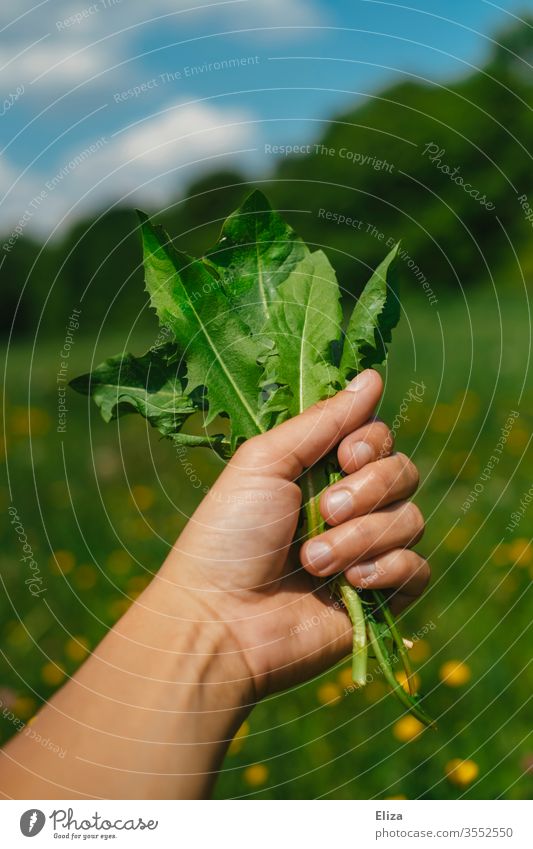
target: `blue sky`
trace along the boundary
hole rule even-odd
[[[249,174],[263,174],[275,166],[273,156],[265,156],[264,145],[306,143],[320,136],[325,119],[387,84],[408,77],[444,80],[457,78],[483,63],[491,51],[492,37],[524,12],[533,12],[533,0],[446,0],[387,0],[198,0],[19,0],[0,9],[0,74],[5,101],[0,110],[0,226],[5,233],[24,217],[24,227],[44,235],[61,232],[82,215],[122,200],[161,208],[199,174],[222,165],[237,164]]]

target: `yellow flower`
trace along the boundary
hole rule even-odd
[[[457,526],[449,530],[444,540],[445,547],[450,551],[455,552],[459,552],[463,550],[467,544],[471,536],[470,532],[466,528]]]
[[[250,787],[257,787],[262,785],[267,781],[269,774],[268,768],[263,764],[253,764],[244,770],[244,780]]]
[[[12,623],[9,628],[7,639],[10,644],[15,647],[20,648],[31,644],[31,639],[22,623]]]
[[[529,539],[525,538],[518,538],[509,545],[509,557],[513,565],[527,567],[533,560],[533,548]]]
[[[240,727],[236,733],[228,749],[228,755],[232,756],[238,753],[242,748],[244,744],[244,740],[249,733],[250,729],[249,723],[245,721]]]
[[[94,587],[98,578],[98,573],[95,567],[91,564],[82,564],[77,567],[73,576],[73,581],[79,590],[88,590]]]
[[[152,488],[140,484],[132,487],[131,492],[133,498],[139,510],[144,511],[149,509],[154,502],[156,496]]]
[[[460,474],[466,477],[467,475],[464,470],[468,461],[468,452],[464,451],[456,451],[458,452],[451,453],[448,458],[448,463],[451,470],[456,475]]]
[[[478,412],[480,405],[480,399],[478,395],[470,390],[464,393],[464,396],[460,393],[456,395],[454,403],[460,410],[460,415],[462,420],[472,419]]]
[[[395,675],[396,679],[407,693],[409,692],[409,687],[406,674],[402,669]],[[418,693],[421,683],[420,676],[415,673],[411,677],[411,683],[414,688],[414,692]]]
[[[50,415],[44,410],[37,408],[14,407],[11,414],[10,419],[11,432],[15,435],[20,436],[28,435],[37,436],[45,434],[49,431],[51,423]]]
[[[396,722],[393,728],[393,734],[400,742],[407,742],[416,738],[424,729],[424,725],[414,717],[410,715],[406,715]]]
[[[72,571],[75,565],[75,558],[72,552],[67,550],[57,550],[53,554],[49,559],[49,564],[51,571],[57,574],[66,574]]]
[[[443,683],[450,687],[459,687],[465,685],[471,678],[471,669],[467,664],[459,660],[451,660],[446,662],[440,667],[439,676]]]
[[[75,662],[80,662],[86,657],[90,650],[90,645],[88,640],[82,636],[70,638],[65,645],[65,652],[68,658]]]
[[[132,563],[132,557],[123,549],[119,549],[111,552],[107,559],[107,566],[110,571],[118,575],[124,575],[131,569]]]
[[[53,662],[49,662],[42,667],[41,672],[41,677],[45,683],[51,686],[56,686],[62,682],[65,676],[65,671],[60,665]]]
[[[503,566],[508,564],[511,556],[510,553],[510,546],[506,543],[501,543],[495,547],[492,553],[492,558],[496,566]]]
[[[463,760],[459,758],[454,758],[445,765],[445,772],[449,781],[457,786],[462,788],[466,787],[476,779],[479,773],[479,767],[473,760]]]
[[[438,433],[448,433],[453,427],[456,422],[457,416],[457,411],[454,406],[445,404],[437,404],[433,412],[430,423],[432,430]]]
[[[116,620],[122,616],[131,605],[131,601],[126,598],[120,598],[110,603],[108,608],[108,612],[112,619]]]
[[[21,697],[16,698],[13,708],[13,712],[22,719],[26,719],[34,714],[37,706],[35,699],[28,697]]]
[[[339,701],[342,697],[342,692],[339,686],[333,682],[326,682],[317,689],[317,697],[319,702],[324,705],[332,705]]]
[[[409,657],[416,663],[422,662],[430,656],[431,652],[431,648],[429,642],[423,639],[419,639],[414,641],[412,648],[409,651]]]
[[[517,423],[508,435],[507,444],[510,452],[516,455],[521,455],[528,442],[530,435],[526,429]]]
[[[351,664],[339,671],[337,678],[339,685],[344,688],[350,688],[354,686],[354,683],[352,677],[352,673]]]
[[[137,575],[139,576],[134,576],[128,581],[127,586],[127,590],[131,597],[135,597],[141,593],[147,586],[151,579],[151,575]]]

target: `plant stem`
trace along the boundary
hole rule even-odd
[[[399,632],[395,618],[392,614],[384,596],[380,591],[373,591],[373,594],[379,606],[379,609],[383,616],[386,622],[399,654],[406,677],[410,695],[412,696],[416,695],[416,689],[414,683],[414,677],[407,650],[402,638]]]
[[[351,620],[353,631],[352,654],[352,678],[355,684],[360,687],[365,686],[367,671],[367,632],[365,615],[360,596],[356,589],[341,575],[334,581],[334,587],[341,598]]]
[[[367,632],[364,611],[360,596],[356,589],[349,584],[343,574],[335,578],[332,587],[342,601],[351,620],[353,631],[352,656],[352,678],[355,684],[361,687],[366,684],[367,664]],[[306,520],[306,535],[308,539],[321,533],[327,528],[319,508],[319,502],[321,493],[328,485],[341,477],[329,458],[325,459],[307,471],[302,478],[301,487],[304,494],[304,509]]]
[[[343,574],[335,577],[331,587],[343,603],[352,623],[353,631],[352,662],[352,678],[358,686],[366,685],[368,646],[370,642],[384,677],[400,702],[423,724],[436,727],[434,722],[423,709],[416,698],[413,675],[407,651],[396,622],[383,594],[376,589],[367,594],[374,604],[363,601],[361,595],[346,579]],[[327,457],[305,472],[300,482],[304,500],[304,511],[306,523],[306,539],[316,536],[326,531],[326,525],[319,508],[320,496],[324,489],[342,478],[335,458]],[[390,652],[383,636],[383,625],[379,625],[375,618],[376,611],[382,615],[391,638],[402,663],[409,689],[408,694],[394,676]]]
[[[382,671],[389,685],[401,703],[421,722],[425,725],[436,727],[435,723],[414,698],[408,694],[395,678],[390,662],[390,657],[385,647],[376,622],[372,617],[367,617],[367,627],[371,644]]]

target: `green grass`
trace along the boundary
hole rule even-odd
[[[406,741],[413,731],[378,676],[364,691],[345,693],[348,663],[295,690],[271,698],[257,707],[229,753],[216,791],[218,797],[299,798],[381,798],[399,795],[430,798],[527,798],[531,791],[522,763],[532,749],[530,734],[529,616],[527,594],[533,571],[533,547],[529,546],[533,507],[512,535],[504,529],[523,494],[532,484],[524,453],[531,434],[531,418],[521,397],[526,370],[530,319],[519,294],[499,299],[487,289],[431,307],[422,295],[405,300],[405,313],[394,341],[381,416],[392,422],[414,381],[424,385],[422,401],[410,400],[397,432],[397,448],[413,455],[423,474],[417,500],[428,519],[426,535],[419,548],[431,561],[434,577],[429,591],[400,623],[406,636],[426,632],[415,648],[415,662],[429,711],[438,718],[439,728]],[[85,650],[93,647],[154,573],[200,497],[171,448],[135,416],[106,427],[83,398],[70,395],[66,434],[57,434],[55,381],[61,340],[38,344],[32,360],[30,345],[14,344],[9,353],[6,421],[8,470],[11,487],[1,488],[2,565],[0,698],[25,721],[81,661]],[[46,594],[34,600],[23,581],[28,575],[7,509],[13,500],[41,571]],[[460,510],[498,444],[501,429],[512,410],[522,411],[482,492],[466,514]],[[479,776],[461,787],[445,777],[446,764],[455,758],[474,760]],[[189,456],[197,479],[208,486],[221,467],[218,460],[202,449]],[[80,335],[73,348],[69,377],[88,369],[93,347]],[[452,660],[465,663],[471,678],[454,688],[440,681],[443,664]],[[106,338],[99,343],[96,361],[121,349],[122,340]],[[0,713],[1,740],[13,734],[13,725]],[[32,433],[28,435],[28,403]]]

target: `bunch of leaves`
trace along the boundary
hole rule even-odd
[[[323,250],[311,250],[257,190],[225,221],[217,244],[201,259],[177,251],[165,231],[140,213],[146,288],[162,328],[165,342],[138,358],[126,353],[107,360],[90,373],[72,381],[74,389],[92,396],[107,422],[129,412],[139,413],[164,435],[178,444],[208,446],[228,457],[240,442],[269,429],[339,390],[362,369],[384,363],[392,331],[401,316],[396,273],[397,244],[371,276],[355,306],[344,331],[340,289],[332,266]],[[403,642],[383,597],[375,592],[359,593],[341,576],[334,583],[334,592],[341,598],[351,618],[354,632],[353,677],[358,686],[364,685],[369,642],[385,676],[404,704],[424,722],[430,723],[415,693],[405,693],[392,672],[396,654],[401,660],[409,682],[413,681]],[[318,509],[319,493],[341,474],[329,458],[302,476],[307,538],[322,532],[324,525]],[[203,434],[188,434],[185,427],[195,413],[202,415]],[[211,433],[210,425],[220,416],[228,419],[227,433]]]

